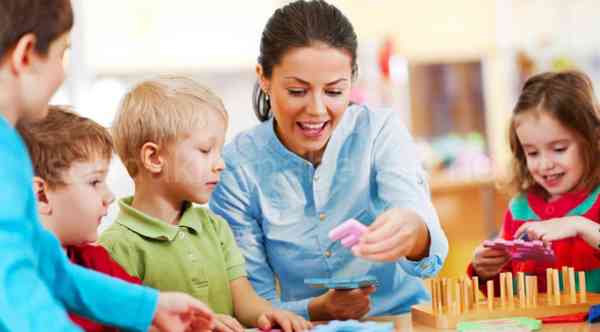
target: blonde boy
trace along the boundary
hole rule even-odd
[[[100,242],[129,273],[140,278],[145,284],[159,289],[183,291],[206,302],[217,314],[216,329],[225,332],[244,330],[238,321],[245,325],[266,328],[278,325],[286,331],[301,331],[311,326],[304,319],[292,313],[274,309],[269,302],[258,296],[246,278],[245,263],[226,222],[204,208],[193,206],[192,203],[204,204],[208,201],[224,167],[221,152],[224,141],[228,118],[221,100],[210,91],[189,78],[172,76],[164,76],[157,79],[141,82],[125,95],[113,124],[113,138],[117,152],[135,183],[135,196],[119,200],[120,213],[114,223],[100,236]]]

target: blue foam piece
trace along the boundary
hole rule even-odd
[[[589,308],[588,317],[588,322],[590,323],[594,323],[599,321],[600,319],[600,305],[593,305]]]
[[[383,323],[373,322],[372,321],[366,322],[361,322],[354,320],[349,320],[343,321],[335,320],[328,323],[329,324],[318,325],[311,330],[313,332],[390,332],[394,331],[394,324],[390,322]]]
[[[372,285],[378,286],[377,277],[370,275],[366,275],[361,277],[347,278],[308,278],[304,279],[304,283],[312,287],[317,288],[340,289],[355,289],[365,287]]]

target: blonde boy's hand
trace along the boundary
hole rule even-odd
[[[214,325],[214,315],[211,309],[201,302],[186,294],[173,292],[160,292],[155,315],[152,323],[154,328],[158,331],[178,332],[195,331],[207,331],[212,329]]]
[[[578,228],[582,222],[583,217],[577,216],[573,216],[571,217],[567,217],[551,219],[541,222],[527,222],[521,225],[517,230],[514,236],[516,239],[527,233],[528,240],[542,240],[547,246],[550,241],[559,240],[571,237],[574,237],[578,235]]]
[[[257,322],[257,326],[259,329],[268,331],[278,325],[283,332],[297,332],[304,331],[308,330],[312,328],[312,324],[304,319],[304,318],[295,314],[294,313],[282,310],[271,310],[260,315]]]
[[[243,332],[244,328],[235,318],[228,315],[220,314],[216,314],[215,319],[216,317],[214,330],[220,332]]]
[[[511,258],[510,253],[505,250],[486,248],[482,244],[475,249],[474,256],[472,263],[474,269],[477,275],[484,280],[492,278],[499,274],[502,268]]]

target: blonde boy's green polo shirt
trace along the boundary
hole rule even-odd
[[[101,234],[99,241],[110,253],[115,260],[124,267],[127,272],[140,278],[144,284],[165,291],[179,291],[187,293],[206,303],[217,313],[234,315],[232,299],[229,281],[246,276],[244,259],[226,222],[206,209],[189,205],[185,209],[178,225],[172,225],[147,215],[131,207],[132,197],[119,200],[120,212],[115,222]]]

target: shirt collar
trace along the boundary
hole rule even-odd
[[[118,223],[143,236],[158,240],[173,241],[182,227],[190,228],[197,233],[201,232],[202,226],[198,221],[198,219],[193,217],[194,212],[191,203],[186,203],[184,207],[184,212],[178,225],[171,225],[161,220],[148,215],[132,207],[133,196],[119,200],[120,211],[117,220]]]
[[[278,156],[287,162],[293,162],[297,164],[306,165],[311,165],[308,161],[297,155],[288,149],[280,140],[275,131],[275,122],[274,117],[272,117],[264,123],[261,132],[261,136],[265,138],[266,144],[268,148]]]
[[[582,190],[573,192],[569,192],[562,195],[557,199],[551,202],[547,201],[544,196],[532,190],[527,195],[528,202],[534,212],[543,219],[552,218],[558,216],[565,216],[572,210],[582,203],[589,196],[590,192],[589,190]]]

